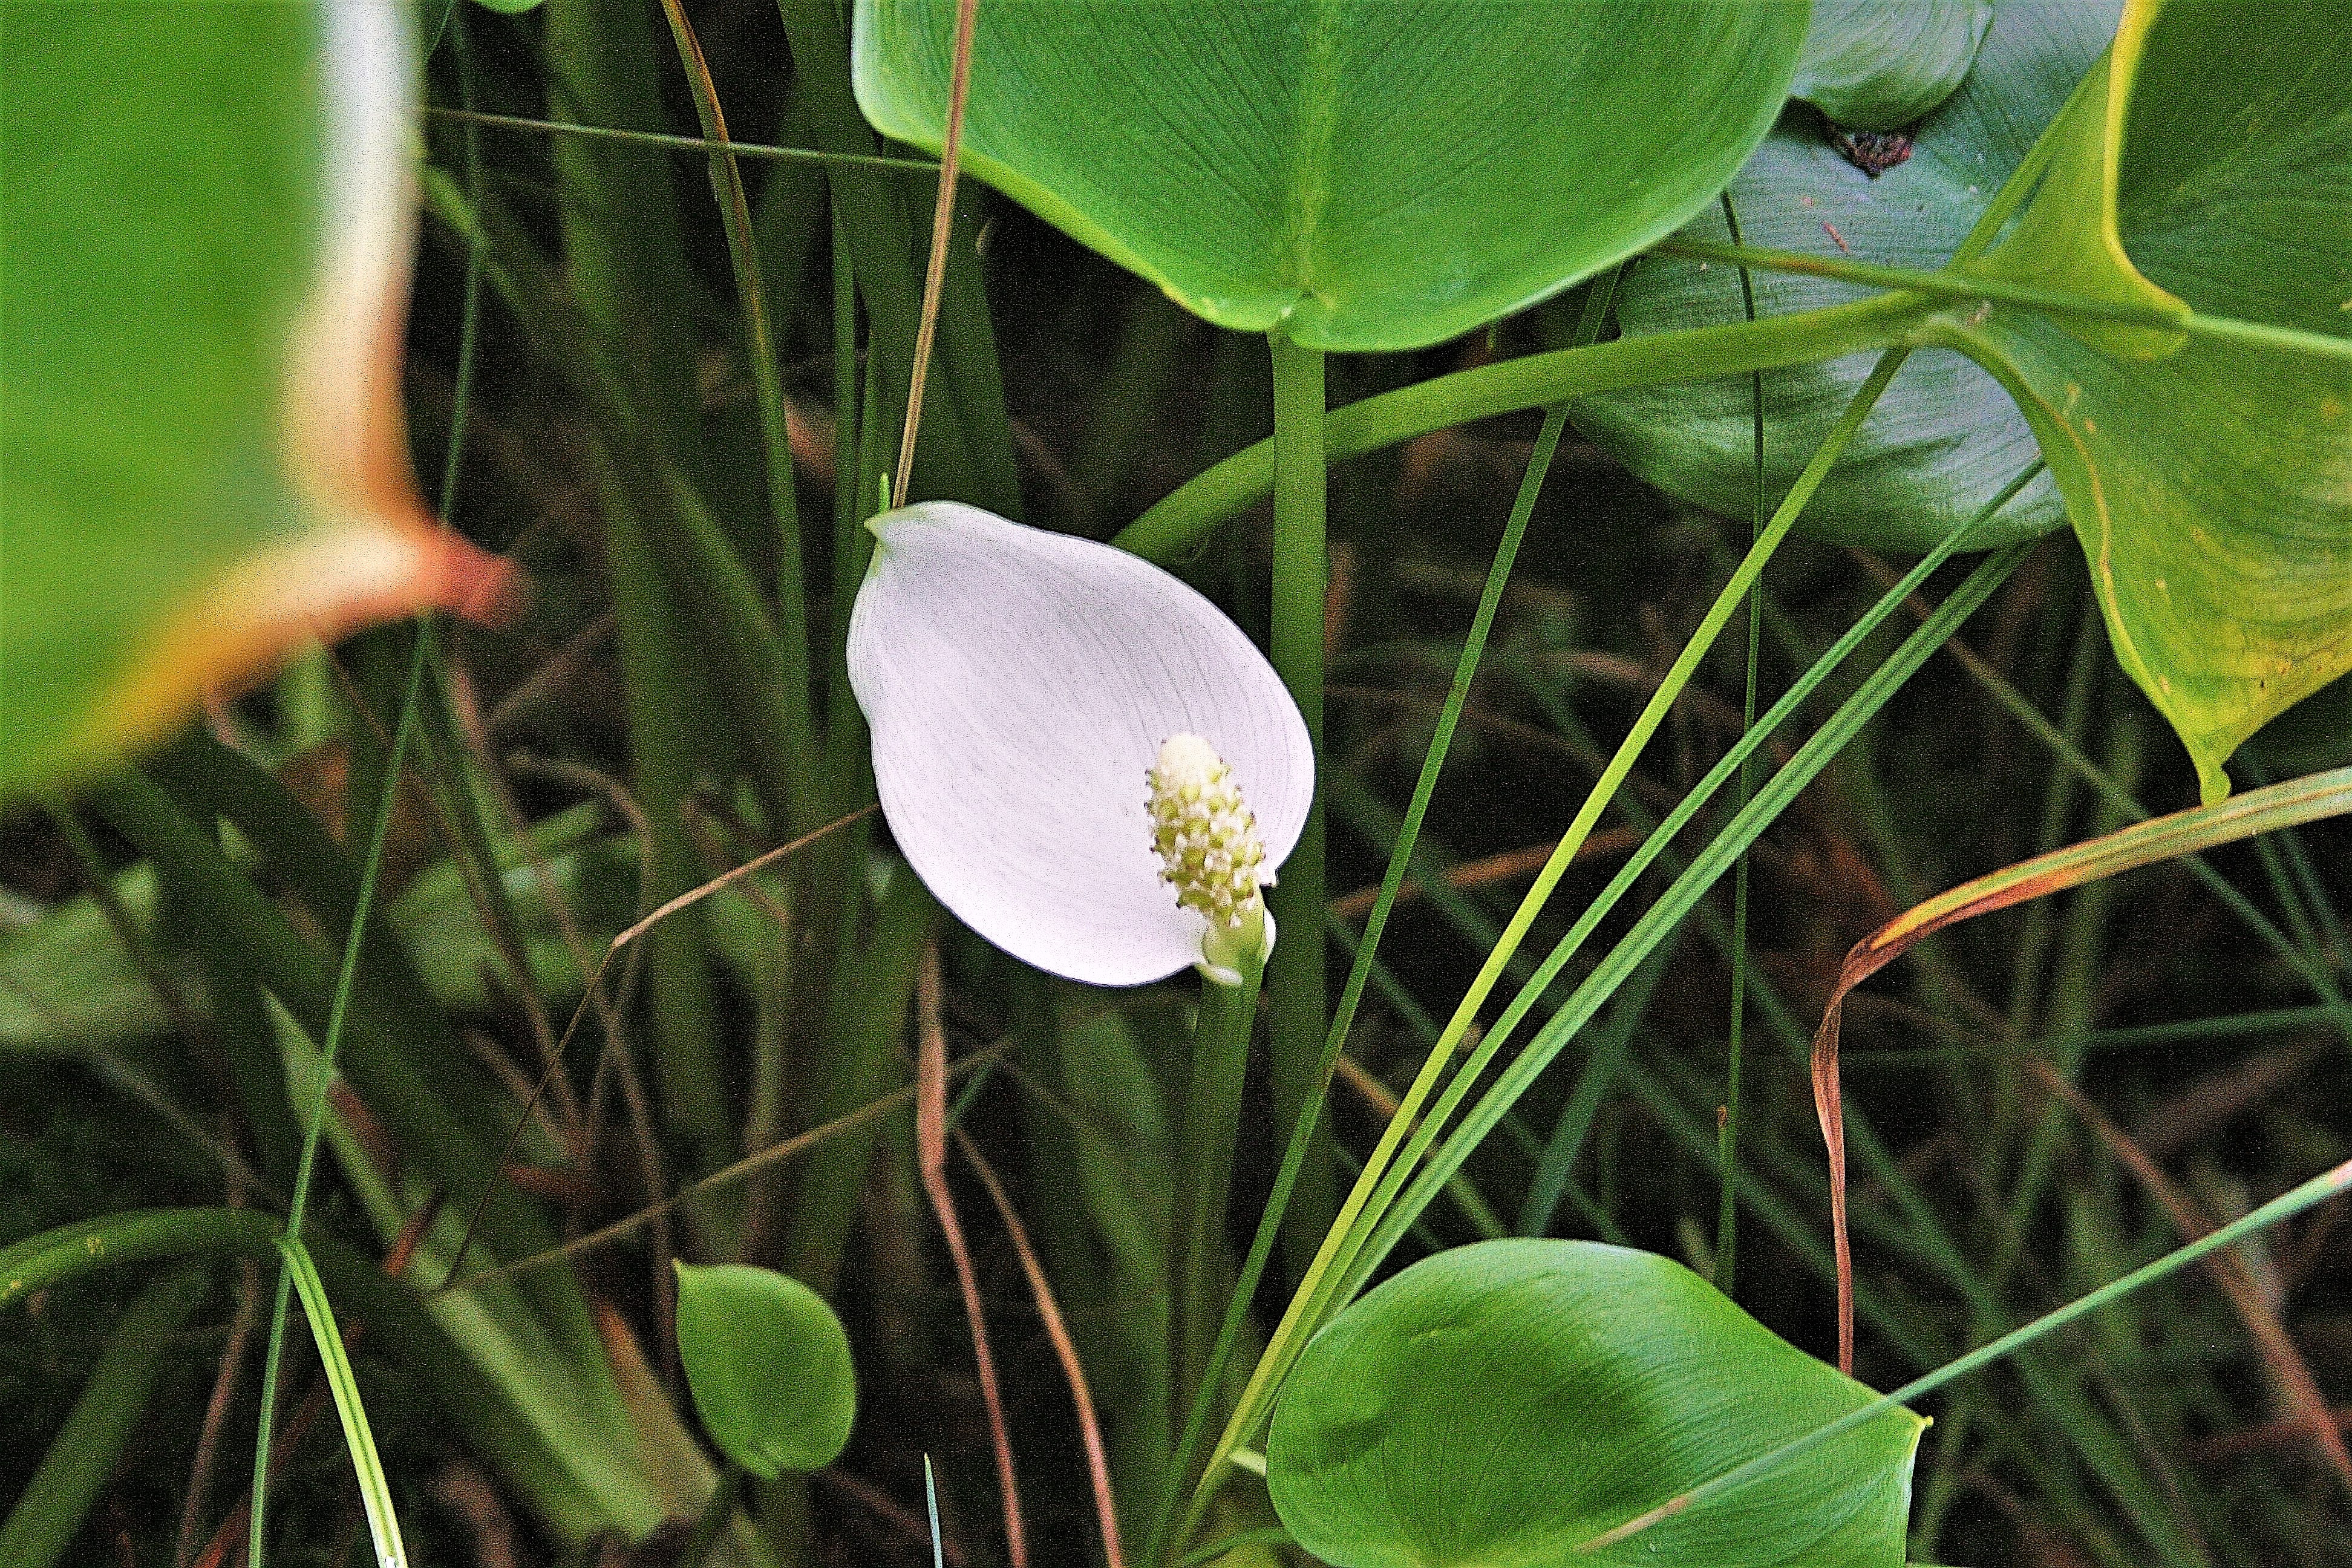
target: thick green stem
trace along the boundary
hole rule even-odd
[[[1270,657],[1301,710],[1320,767],[1323,760],[1323,682],[1328,574],[1324,356],[1320,350],[1299,346],[1278,331],[1270,336],[1276,432]],[[1324,919],[1326,793],[1318,782],[1315,803],[1269,900],[1278,935],[1269,963],[1269,1060],[1274,1125],[1291,1127],[1309,1097],[1319,1093],[1318,1070],[1328,1007]],[[1301,1272],[1334,1215],[1334,1168],[1328,1129],[1317,1132],[1297,1174],[1283,1231],[1293,1273]]]
[[[1437,429],[1601,392],[1811,363],[1898,342],[1939,308],[1938,302],[1916,294],[1895,293],[1823,310],[1707,328],[1642,335],[1515,359],[1431,379],[1332,411],[1323,430],[1329,461],[1362,455]],[[1206,470],[1160,501],[1118,535],[1113,542],[1148,559],[1165,563],[1187,554],[1217,525],[1237,515],[1270,490],[1274,481],[1275,443],[1263,440]]]
[[[1225,1279],[1219,1260],[1251,1035],[1263,972],[1262,963],[1245,962],[1239,966],[1237,983],[1203,978],[1192,1044],[1192,1068],[1178,1151],[1176,1201],[1171,1236],[1171,1369],[1178,1399],[1192,1396],[1210,1363],[1211,1342],[1223,1311]]]
[[[2297,328],[2131,301],[2104,299],[2074,291],[1955,269],[1922,270],[1802,253],[1675,238],[1657,247],[1664,253],[1774,271],[1826,278],[1872,287],[1918,292],[1959,304],[1983,300],[2016,305],[2065,320],[2119,322],[2179,331],[2192,337],[2242,343],[2341,362],[2352,358],[2352,343],[2340,337]]]

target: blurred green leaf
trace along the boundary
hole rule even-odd
[[[1083,3],[983,7],[977,26],[962,153],[970,169],[1214,322],[1244,331],[1280,330],[1304,346],[1333,350],[1412,349],[1472,330],[1554,292],[1661,237],[1710,200],[1771,123],[1796,65],[1805,13],[1790,5],[1728,5],[1711,0],[1621,0],[1609,5],[1497,5],[1462,0],[1402,6],[1381,0],[1087,0]],[[954,0],[898,5],[859,0],[853,58],[859,104],[884,133],[936,150],[942,142]]]
[[[0,617],[0,794],[74,771],[160,731],[207,689],[241,679],[310,637],[431,605],[483,602],[502,591],[498,563],[437,531],[414,492],[397,389],[409,245],[408,54],[402,7],[370,5],[154,7],[62,4],[7,6],[0,22],[0,118],[10,190],[0,217],[0,353],[9,370],[0,442],[9,534],[5,611]]]
[[[1513,1238],[1454,1248],[1417,1264],[1354,1303],[1311,1343],[1279,1395],[1266,1452],[1268,1486],[1283,1521],[1304,1548],[1340,1568],[1439,1568],[1566,1563],[1751,1568],[1801,1563],[1809,1568],[1900,1568],[1919,1416],[1894,1408],[1727,1493],[1672,1513],[1623,1538],[1596,1544],[1597,1539],[1738,1465],[1870,1403],[1872,1392],[1780,1340],[1683,1266],[1650,1254],[1584,1241]]]
[[[2352,366],[2287,344],[2059,321],[2016,307],[1990,306],[1938,321],[1936,336],[1984,362],[2016,398],[2049,461],[2084,551],[2116,658],[2182,737],[2210,802],[2228,793],[2224,761],[2272,717],[2352,668]],[[2265,2],[2260,5],[2134,5],[2112,47],[2057,125],[2051,173],[2013,233],[1982,265],[1994,277],[2050,282],[2113,299],[2180,302],[2201,315],[2352,339],[2352,39],[2339,5]]]
[[[756,1477],[772,1480],[785,1471],[813,1471],[830,1464],[845,1447],[856,1415],[856,1381],[846,1333],[824,1298],[788,1275],[746,1265],[693,1266],[677,1264],[677,1343],[694,1400],[706,1430],[728,1458]]]
[[[1811,103],[1843,128],[1889,132],[1908,124],[1944,102],[1967,75],[1995,12],[1990,0],[1814,0],[1803,53],[1790,96]]]
[[[1812,113],[1792,110],[1728,187],[1746,243],[1756,246],[1919,268],[1942,268],[2113,34],[2119,0],[2020,0],[1999,7],[1964,85],[1917,127],[1911,156],[1874,180],[1838,153]],[[2032,430],[1993,377],[1960,353],[1915,352],[1798,525],[1817,538],[1923,552],[1978,512],[2038,458]],[[1750,381],[1744,375],[1580,398],[1571,410],[1578,427],[1646,480],[1726,516],[1748,516],[1755,485]],[[1764,373],[1767,494],[1785,492],[1869,372],[1874,356],[1863,354]],[[1617,292],[1617,315],[1627,335],[1728,324],[1745,314],[1738,269],[1723,264],[1653,254],[1633,268]],[[1843,282],[1761,271],[1752,276],[1759,317],[1789,314],[1862,298],[1871,291]],[[1990,545],[2061,527],[2065,518],[2055,482],[2039,477],[1978,537]],[[1722,211],[1710,207],[1684,233],[1717,243],[1729,237]]]
[[[168,1028],[172,1015],[110,925],[99,900],[87,894],[60,901],[26,925],[0,931],[0,1051],[90,1053],[122,1046]],[[501,838],[493,846],[539,990],[554,1005],[576,1000],[584,975],[582,957],[567,941],[549,899],[551,892],[575,921],[588,963],[634,915],[641,857],[626,838],[604,835],[601,808],[587,804],[543,818],[521,840]],[[499,1004],[491,982],[501,956],[453,859],[442,859],[419,871],[385,910],[438,1007],[446,1012],[485,1014]],[[135,928],[157,938],[158,887],[153,866],[142,860],[115,877],[112,894]],[[194,992],[195,969],[167,953],[171,975],[200,1016],[212,1016],[211,1000]],[[750,976],[748,949],[738,973]]]

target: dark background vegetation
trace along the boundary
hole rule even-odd
[[[2326,1018],[2305,985],[2182,868],[2168,865],[1941,936],[1856,997],[1844,1031],[1849,1099],[2012,1323],[2076,1296],[2183,1239],[2112,1143],[2032,1085],[2026,1060],[2078,1061],[2082,1089],[2216,1222],[2347,1156],[2348,1017]],[[2194,778],[2164,724],[2109,660],[2078,553],[2051,538],[1960,637],[1972,658],[1939,655],[1754,854],[1748,984],[1782,1007],[1795,1037],[1756,1011],[1748,1027],[1743,1180],[1772,1210],[1743,1209],[1735,1298],[1796,1344],[1826,1355],[1834,1341],[1822,1158],[1801,1052],[1848,945],[1924,895],[2116,822],[2005,705],[2027,703],[2152,811],[2194,804]],[[2100,1313],[2046,1346],[2034,1363],[2069,1399],[2038,1402],[2006,1366],[1937,1399],[1920,1467],[1924,1555],[1949,1563],[2073,1564],[2140,1560],[2139,1510],[2163,1510],[2191,1562],[2254,1565],[2347,1563],[2345,1494],[2307,1440],[2282,1429],[2274,1382],[2211,1279],[2194,1269]],[[1423,841],[1433,868],[1544,850],[1746,544],[1750,520],[1706,516],[1635,482],[1571,433],[1551,473]],[[1105,537],[1194,471],[1270,429],[1264,346],[1213,330],[1010,203],[965,186],[977,238],[950,261],[984,278],[1029,522]],[[1430,436],[1335,470],[1330,753],[1334,896],[1375,885],[1535,431],[1533,415]],[[533,683],[499,744],[621,781],[631,775],[629,716],[611,637],[587,631],[611,605],[598,496],[578,459],[595,435],[521,320],[487,295],[457,521],[529,565],[533,599],[514,626],[451,631],[447,655],[486,711]],[[992,1467],[952,1279],[929,1224],[874,1234],[906,1205],[870,1205],[837,1293],[866,1376],[858,1436],[814,1501],[817,1561],[919,1563],[921,1455],[939,1465],[950,1537],[969,1563],[997,1561]],[[1732,955],[1693,921],[1632,1028],[1631,1068],[1601,1106],[1553,1233],[1617,1238],[1708,1267]],[[69,1053],[12,1056],[0,1078],[0,1242],[111,1209],[223,1201],[216,1166],[103,1067]],[[807,165],[747,163],[772,272],[816,585],[831,508],[831,263],[823,174]],[[421,1563],[542,1563],[559,1556],[454,1440],[394,1360],[362,1349],[360,1372]],[[669,155],[693,292],[684,300],[713,500],[761,577],[757,438],[725,247],[698,153]],[[1041,1560],[1081,1561],[1091,1525],[1066,1394],[985,1198],[958,1178],[1009,1392]],[[196,1431],[225,1342],[232,1289],[179,1337],[143,1428],[71,1556],[94,1564],[170,1562]],[[125,1282],[102,1274],[58,1289],[0,1329],[0,1498],[27,1481],[107,1339]],[[2246,1249],[2253,1277],[2335,1404],[2352,1406],[2352,1288],[2339,1203],[2277,1228]],[[1400,907],[1382,950],[1403,998],[1442,1019],[1523,888],[1532,862]],[[2212,858],[2224,877],[2347,978],[2340,912],[2352,894],[2352,831],[2333,824]],[[1882,590],[1885,562],[1799,540],[1771,565],[1759,668],[1767,700]],[[1858,1268],[1885,1308],[1950,1353],[1986,1333],[1879,1173],[1857,1165]],[[745,0],[693,10],[738,140],[797,142],[790,59],[773,7]],[[455,385],[464,254],[447,228],[427,226],[411,332],[411,410],[420,473],[437,472]],[[1731,637],[1642,762],[1627,798],[1654,816],[1717,757],[1738,724],[1745,648]],[[353,1561],[350,1471],[331,1421],[320,1422],[281,1489],[279,1564]],[[1334,1101],[1342,1147],[1364,1149],[1427,1044],[1397,994],[1374,992]],[[1333,403],[1566,338],[1574,296],[1424,354],[1333,362]],[[0,826],[0,922],[23,927],[81,889],[80,873],[47,817],[28,809]],[[534,19],[467,16],[483,108],[556,118]],[[2275,723],[2242,757],[2241,783],[2352,762],[2352,702],[2340,684]],[[1573,1050],[1467,1173],[1507,1226],[1572,1079]],[[547,134],[483,130],[487,179],[552,261],[560,246]],[[1032,1146],[1038,1110],[1000,1079],[966,1122],[1033,1207],[1063,1178]],[[1013,1021],[1010,963],[957,934],[946,945],[957,1045],[994,1040]],[[1267,543],[1262,514],[1225,530],[1184,570],[1262,636]],[[604,1138],[567,1190],[588,1226],[639,1202],[623,1140]],[[620,1247],[583,1266],[651,1344],[666,1338],[641,1253]],[[171,1031],[139,1045],[137,1058],[216,1132],[228,1125]],[[339,650],[338,703],[380,700],[403,644],[387,632]],[[1245,1113],[1236,1225],[1253,1223],[1280,1142],[1257,1093]],[[250,1461],[251,1372],[236,1387],[212,1514],[227,1506]],[[1605,853],[1574,874],[1534,937],[1547,945],[1615,864]],[[583,797],[537,763],[507,778],[533,818]],[[1858,1375],[1885,1387],[1923,1370],[1864,1323]],[[463,1020],[487,1049],[529,1059],[511,1008]],[[2021,1162],[2048,1138],[2048,1185],[2012,1218]],[[658,54],[670,131],[696,125],[673,57]],[[339,815],[331,750],[300,774],[307,797]],[[402,875],[447,851],[420,826],[394,845]],[[1437,1205],[1426,1245],[1472,1238],[1461,1209]],[[435,161],[460,167],[459,127],[427,124]],[[436,104],[459,98],[446,40],[429,75]],[[753,998],[725,989],[722,1035],[750,1027]],[[368,1233],[329,1183],[327,1222]],[[1172,1022],[1186,976],[1139,1016]],[[273,723],[267,689],[243,700],[244,724]],[[660,1563],[674,1538],[615,1560]]]

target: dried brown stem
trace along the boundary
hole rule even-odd
[[[917,1131],[919,1171],[922,1184],[945,1237],[961,1294],[974,1349],[980,1389],[994,1449],[1003,1504],[1008,1558],[1013,1568],[1026,1568],[1027,1552],[1010,1438],[976,1278],[946,1176],[946,1050],[942,1010],[942,990],[936,944],[924,951],[917,981],[918,1017]]]
[[[908,406],[893,477],[892,505],[903,505],[911,472],[929,361],[943,289],[959,167],[959,155],[969,80],[977,0],[959,0],[948,110],[925,281],[912,364]]]
[[[1108,1568],[1125,1568],[1106,1451],[1089,1387],[1083,1367],[1046,1277],[1004,1188],[975,1142],[959,1127],[953,1135],[997,1209],[1030,1286],[1046,1334],[1060,1362],[1074,1400]]]

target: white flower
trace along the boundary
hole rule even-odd
[[[968,505],[929,501],[874,519],[877,550],[850,618],[848,676],[870,725],[877,794],[899,847],[936,896],[974,931],[1037,968],[1087,984],[1142,984],[1192,965],[1227,972],[1239,944],[1271,945],[1258,891],[1297,842],[1313,795],[1313,754],[1303,721],[1276,673],[1242,631],[1203,596],[1165,571],[1107,545],[1017,525]]]

